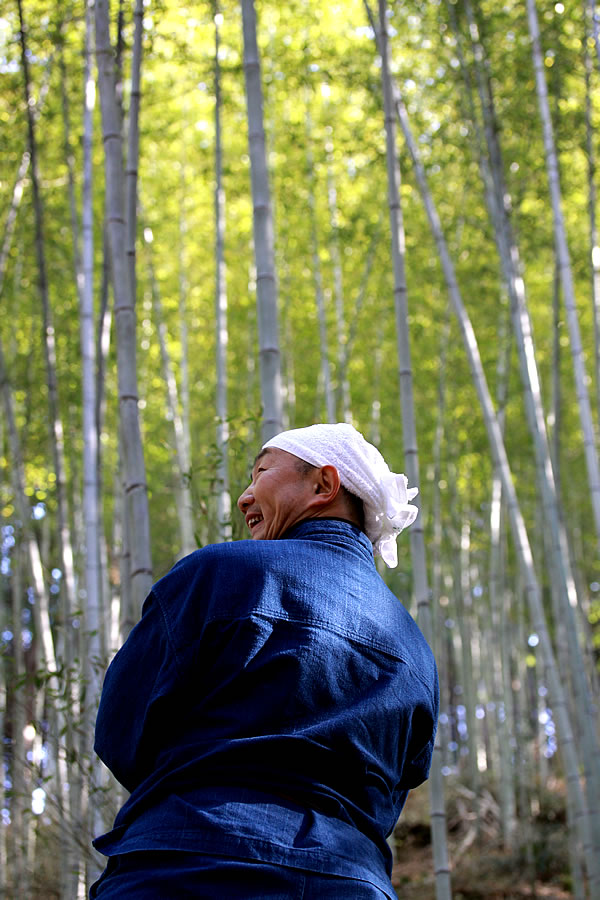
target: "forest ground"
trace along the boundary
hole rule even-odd
[[[554,792],[548,793],[539,809],[535,810],[527,832],[522,829],[516,834],[515,849],[509,850],[502,848],[499,808],[490,793],[484,792],[481,803],[479,830],[473,793],[461,785],[453,785],[447,792],[447,807],[449,846],[452,870],[452,900],[520,900],[524,898],[539,898],[545,900],[566,900],[571,897],[567,836],[562,785],[557,784]],[[395,833],[396,858],[392,879],[399,900],[436,900],[430,835],[427,786],[423,786],[410,794]]]

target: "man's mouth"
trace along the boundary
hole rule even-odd
[[[249,515],[246,520],[247,527],[251,530],[257,524],[263,520],[263,515]]]

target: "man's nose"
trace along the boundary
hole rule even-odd
[[[237,502],[238,507],[242,513],[246,513],[245,512],[253,501],[252,484],[250,484],[240,496]]]

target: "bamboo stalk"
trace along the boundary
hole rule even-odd
[[[405,470],[410,484],[419,485],[419,462],[415,421],[408,319],[407,287],[404,262],[405,242],[402,209],[400,201],[400,170],[396,150],[396,125],[390,72],[387,30],[387,0],[379,0],[379,47],[382,64],[382,74],[388,183],[388,197],[392,251],[397,340]],[[441,758],[439,736],[437,736],[434,750],[429,783],[432,839],[437,900],[444,900],[451,897],[451,885],[446,832],[446,817],[441,775]],[[423,512],[409,532],[418,620],[426,639],[431,642],[433,634],[423,526]],[[377,31],[367,0],[364,1],[366,9],[376,35]]]
[[[546,660],[550,689],[554,704],[559,742],[566,773],[567,787],[572,793],[577,810],[579,839],[584,849],[593,881],[598,864],[594,857],[592,836],[587,807],[579,779],[578,762],[573,731],[563,688],[556,664],[542,600],[541,589],[535,572],[529,538],[516,493],[500,427],[495,413],[472,324],[463,303],[451,258],[446,243],[438,213],[432,198],[418,150],[410,128],[406,106],[395,86],[394,100],[396,111],[414,167],[415,174],[432,233],[437,246],[444,275],[458,322],[481,407],[494,463],[501,475],[511,529],[531,613],[532,625],[539,636],[541,648]]]
[[[349,392],[350,388],[348,374],[349,364],[357,337],[360,318],[366,296],[373,267],[377,245],[381,236],[380,229],[382,216],[380,216],[377,226],[371,237],[365,259],[362,276],[356,297],[353,303],[353,315],[349,325],[347,339],[342,346],[338,368],[338,386],[346,384]]]
[[[562,207],[562,200],[558,160],[549,107],[536,4],[534,0],[527,0],[527,9],[537,93],[543,132],[547,171],[553,216],[554,237],[569,333],[575,380],[577,401],[583,435],[583,439],[590,494],[599,548],[600,544],[600,469],[595,440],[591,407],[587,385],[583,350],[576,304],[571,262]],[[600,861],[598,867],[598,888],[600,891]]]
[[[600,823],[596,810],[600,809],[600,752],[595,725],[595,714],[585,673],[583,654],[579,642],[573,609],[580,603],[572,570],[568,543],[555,480],[533,337],[533,331],[528,309],[524,280],[521,271],[520,256],[510,220],[509,193],[505,183],[492,90],[489,79],[484,82],[481,69],[485,55],[469,0],[464,1],[475,52],[476,73],[484,120],[484,129],[490,160],[490,173],[484,180],[491,184],[493,193],[488,199],[501,262],[511,301],[511,311],[516,340],[529,429],[533,439],[545,521],[550,527],[552,550],[549,561],[561,586],[561,600],[566,617],[571,665],[574,672],[575,701],[574,712],[582,739],[582,755],[586,777],[585,783],[596,848],[600,853]]]
[[[312,263],[319,330],[320,360],[321,379],[325,401],[326,421],[331,423],[336,421],[335,400],[332,384],[327,331],[325,300],[317,225],[316,204],[316,180],[314,170],[314,157],[311,144],[312,134],[312,122],[309,103],[310,99],[308,91],[305,93],[305,126],[307,146],[306,153],[306,171],[308,190],[308,198]]]
[[[493,687],[498,737],[500,803],[503,841],[505,848],[513,848],[517,823],[515,796],[514,769],[512,762],[511,746],[513,741],[509,669],[507,623],[507,605],[504,598],[506,591],[504,527],[504,502],[501,477],[495,469],[493,474],[490,510],[490,541],[489,590],[492,627],[492,634],[500,636],[499,647],[494,660]],[[511,345],[507,338],[507,327],[502,322],[499,332],[499,352],[497,366],[497,401],[499,426],[504,435],[505,409],[507,399],[509,363]]]
[[[189,477],[190,462],[186,455],[182,420],[176,379],[168,346],[168,336],[161,298],[152,258],[152,249],[153,235],[150,228],[144,227],[144,242],[151,289],[154,314],[159,340],[163,374],[167,392],[167,406],[173,427],[174,451],[174,466],[177,476],[177,509],[180,531],[181,553],[186,556],[196,548],[192,510],[193,506]]]
[[[592,121],[592,60],[588,48],[588,27],[584,31],[584,59],[586,94],[585,105],[586,147],[588,170],[588,208],[590,236],[590,269],[594,335],[594,371],[596,387],[596,398],[597,420],[600,423],[600,240],[598,232],[596,212],[597,193],[596,184],[596,159]],[[587,27],[588,11],[595,32],[594,43],[598,49],[597,32],[598,25],[595,14],[595,2],[584,0],[583,9],[584,22]]]
[[[262,439],[266,441],[282,430],[283,419],[278,324],[276,275],[275,271],[273,226],[263,120],[263,109],[260,64],[256,31],[256,16],[253,0],[242,0],[245,82],[248,120],[248,135],[253,205],[254,239],[256,270],[261,396],[263,408]]]
[[[335,309],[337,337],[337,358],[338,362],[337,383],[338,404],[341,409],[342,421],[352,423],[350,387],[347,375],[347,367],[343,367],[343,362],[345,358],[345,348],[347,341],[344,301],[343,273],[339,231],[339,214],[337,200],[337,193],[333,162],[333,142],[329,139],[325,145],[327,164],[327,195],[331,229],[330,250],[333,266]]]
[[[26,780],[26,760],[24,746],[24,731],[26,723],[26,689],[24,681],[25,663],[22,634],[23,562],[22,548],[17,544],[12,558],[11,591],[13,643],[13,703],[11,712],[12,724],[12,753],[13,763],[11,775],[12,785],[11,808],[11,829],[12,833],[11,860],[11,868],[14,886],[18,885],[25,897],[29,893],[29,874],[26,864],[25,826]]]
[[[217,378],[216,401],[217,429],[216,441],[217,445],[216,482],[217,506],[217,527],[220,540],[231,540],[231,499],[229,489],[228,443],[229,439],[227,372],[228,325],[227,318],[227,273],[225,259],[225,191],[223,183],[223,155],[221,125],[221,73],[219,56],[220,48],[220,36],[219,27],[222,21],[218,0],[213,0],[213,14],[215,30],[215,51],[214,74],[215,96],[215,234],[216,274],[215,294],[216,348],[216,372]]]
[[[127,124],[127,160],[125,170],[125,220],[126,224],[127,256],[129,271],[129,280],[134,306],[136,301],[137,290],[136,285],[136,245],[139,143],[139,118],[141,99],[141,71],[143,36],[143,0],[136,0],[133,14],[134,22],[134,31],[131,70],[131,88]]]
[[[27,113],[28,138],[35,227],[35,241],[38,276],[38,286],[42,308],[43,328],[43,344],[48,394],[49,420],[49,433],[55,476],[59,547],[63,579],[63,604],[62,609],[63,629],[70,623],[70,611],[74,608],[75,596],[75,578],[73,552],[69,520],[69,508],[66,489],[66,470],[64,448],[64,431],[59,407],[55,331],[50,303],[44,242],[44,218],[42,200],[40,192],[35,121],[31,99],[31,81],[29,67],[29,55],[22,0],[18,0],[21,54],[24,94]],[[63,713],[57,713],[58,724],[56,753],[59,818],[61,829],[67,830],[67,809],[69,801],[67,793],[68,776],[66,762],[67,754],[63,754],[63,724],[66,732],[70,731],[69,723],[65,722]],[[61,895],[66,898],[69,893],[70,863],[68,850],[61,857]],[[40,607],[40,613],[47,621],[42,620],[42,627],[50,633],[49,609],[44,602],[44,607]],[[71,663],[69,635],[65,630],[65,659],[68,671]],[[57,672],[54,646],[51,652],[49,672]],[[57,682],[57,700],[60,695],[60,686]]]
[[[122,433],[123,469],[131,559],[128,576],[131,585],[134,619],[138,617],[144,600],[152,587],[152,566],[150,548],[150,529],[146,477],[138,409],[138,395],[135,335],[135,306],[126,251],[126,226],[124,216],[124,182],[121,125],[116,93],[114,61],[109,34],[108,0],[97,0],[95,7],[96,52],[105,157],[106,194],[115,315],[120,423]]]

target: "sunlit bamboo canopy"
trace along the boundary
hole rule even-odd
[[[85,860],[90,833],[112,810],[84,820],[88,792],[107,786],[100,772],[89,781],[92,705],[80,693],[83,678],[97,691],[102,670],[140,612],[144,591],[192,546],[246,534],[234,506],[265,433],[325,420],[350,421],[380,448],[394,471],[410,471],[418,442],[422,549],[402,536],[399,567],[384,576],[412,613],[427,603],[441,680],[440,765],[445,785],[494,795],[504,844],[530,840],[517,830],[554,789],[571,827],[570,871],[576,897],[595,889],[600,846],[597,712],[600,611],[598,433],[600,426],[600,251],[596,221],[600,62],[599,13],[592,2],[430,0],[389,3],[386,18],[390,85],[385,117],[378,5],[370,21],[363,0],[176,4],[19,0],[0,9],[0,433],[1,619],[0,725],[5,749],[0,828],[0,893],[43,852],[34,826],[71,830],[66,859]],[[45,812],[22,822],[35,788],[44,789]],[[86,878],[62,868],[61,898]],[[256,14],[256,58],[249,48],[249,11]],[[389,208],[402,221],[391,238]],[[89,490],[99,499],[91,526]],[[414,434],[405,407],[414,401]]]

